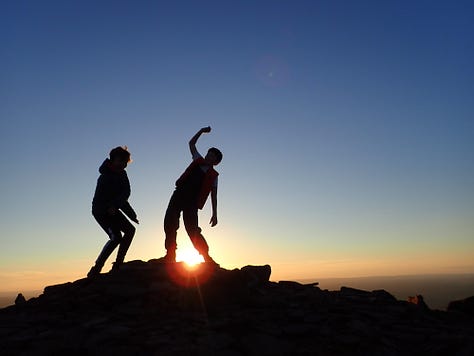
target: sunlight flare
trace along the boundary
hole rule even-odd
[[[201,263],[205,261],[204,260],[202,256],[194,249],[193,248],[189,248],[182,251],[178,250],[177,252],[177,256],[176,258],[177,262],[184,262],[187,266],[192,267],[196,266],[196,265]]]

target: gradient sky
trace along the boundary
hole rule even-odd
[[[148,260],[164,255],[163,216],[176,179],[190,162],[187,142],[200,127],[211,125],[214,131],[197,142],[202,153],[214,145],[225,153],[219,169],[219,226],[209,228],[210,202],[200,214],[200,222],[215,259],[226,269],[252,264],[271,264],[274,279],[474,272],[474,3],[470,1],[301,0],[297,1],[37,1],[7,0],[0,2],[0,150],[1,175],[0,290],[18,290],[74,280],[86,274],[107,238],[89,213],[99,166],[113,146],[128,145],[134,161],[127,169],[132,186],[131,202],[141,221],[127,258]],[[177,243],[183,252],[192,245],[182,230]]]

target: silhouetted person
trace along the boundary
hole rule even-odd
[[[166,235],[165,246],[167,253],[165,257],[165,261],[170,262],[174,262],[176,258],[176,239],[180,216],[182,211],[185,228],[195,248],[203,257],[206,262],[215,263],[209,255],[209,248],[205,239],[201,233],[201,229],[198,225],[198,210],[203,208],[210,192],[212,204],[212,216],[210,220],[211,227],[214,227],[217,223],[217,194],[218,174],[213,167],[222,161],[222,153],[216,148],[210,148],[204,158],[199,153],[196,148],[196,143],[202,133],[210,133],[211,127],[205,127],[198,131],[189,142],[189,147],[192,155],[193,161],[181,176],[176,182],[176,188],[170,200],[166,213],[164,221],[164,228]]]
[[[110,158],[105,160],[99,168],[100,175],[98,179],[94,197],[92,204],[92,212],[93,216],[109,237],[109,241],[105,244],[94,265],[88,274],[88,277],[93,277],[99,274],[104,264],[115,248],[119,245],[116,261],[113,265],[112,271],[118,270],[123,262],[127,252],[135,233],[135,228],[124,215],[123,212],[133,221],[138,224],[137,216],[135,212],[128,202],[130,194],[130,184],[125,169],[130,161],[130,154],[126,147],[116,147],[110,151]]]

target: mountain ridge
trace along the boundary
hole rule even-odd
[[[462,303],[447,312],[429,309],[420,295],[411,302],[398,300],[385,290],[366,291],[343,286],[339,291],[321,290],[316,283],[304,284],[293,281],[270,282],[271,269],[270,265],[258,266],[247,266],[229,271],[216,265],[202,264],[192,269],[181,263],[165,264],[159,260],[127,262],[120,271],[101,275],[94,279],[84,279],[47,287],[41,296],[26,301],[19,299],[17,304],[0,310],[0,348],[4,355],[93,355],[106,354],[175,355],[363,355],[371,354],[388,355],[429,353],[433,355],[451,354],[468,355],[474,353],[474,315]]]

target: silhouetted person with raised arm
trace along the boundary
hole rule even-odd
[[[124,213],[133,221],[138,224],[137,215],[131,206],[128,201],[131,192],[129,180],[125,169],[130,161],[130,153],[126,147],[116,147],[110,151],[110,157],[103,162],[99,169],[100,175],[98,179],[96,188],[92,204],[92,212],[93,216],[109,237],[109,241],[105,244],[94,265],[89,272],[87,276],[90,278],[99,275],[106,261],[116,247],[120,245],[118,251],[115,264],[113,264],[112,271],[118,270],[123,262],[126,254],[134,236],[135,232],[135,228],[125,216]]]
[[[208,133],[212,130],[209,126],[201,129],[193,136],[189,142],[189,146],[192,156],[193,161],[181,176],[176,182],[176,188],[170,200],[166,213],[164,221],[164,228],[166,235],[165,246],[167,253],[164,259],[168,262],[174,262],[176,258],[176,239],[180,216],[182,211],[185,228],[195,248],[203,257],[206,262],[215,263],[209,254],[209,248],[205,239],[201,233],[201,229],[198,224],[198,210],[203,208],[208,197],[211,193],[212,211],[212,216],[210,220],[211,227],[214,227],[217,223],[217,195],[218,173],[213,167],[221,162],[223,155],[217,148],[210,148],[203,158],[196,148],[196,143],[202,133]]]

